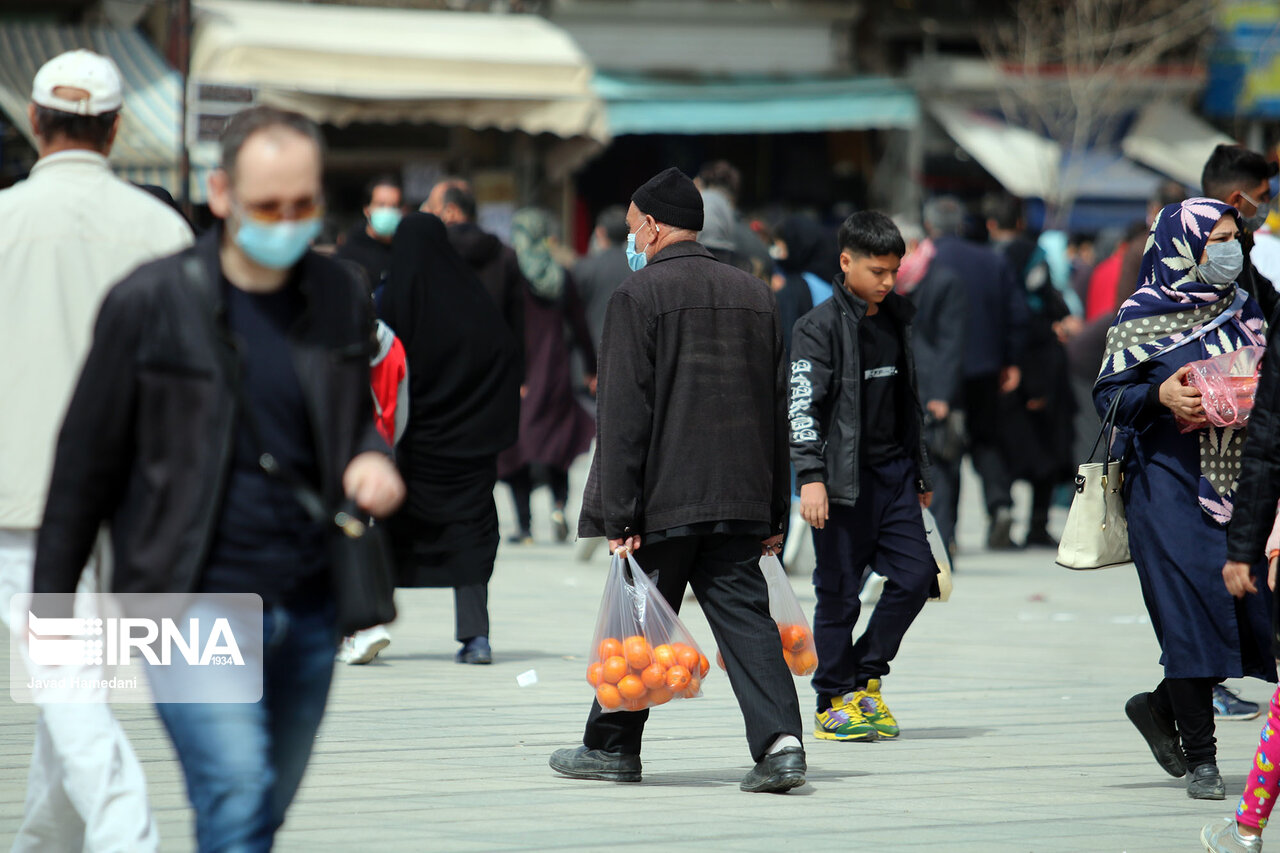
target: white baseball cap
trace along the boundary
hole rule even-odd
[[[32,101],[42,107],[75,114],[95,116],[119,110],[122,105],[122,84],[120,72],[111,59],[88,50],[81,49],[63,53],[44,64],[37,73],[33,82]],[[89,97],[77,100],[59,96],[55,91],[61,88],[73,88],[89,92]]]

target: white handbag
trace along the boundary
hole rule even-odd
[[[1123,481],[1123,460],[1112,457],[1112,438],[1121,394],[1117,393],[1111,404],[1089,461],[1079,466],[1075,482],[1076,490],[1061,539],[1056,562],[1064,567],[1077,570],[1098,569],[1130,562],[1128,530],[1122,495]],[[1091,461],[1105,438],[1104,462]]]

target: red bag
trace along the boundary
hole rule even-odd
[[[1247,346],[1212,358],[1189,363],[1189,370],[1184,379],[1184,384],[1200,391],[1209,426],[1241,428],[1247,425],[1254,403],[1262,358],[1266,348],[1262,346]],[[1205,427],[1205,424],[1192,424],[1176,417],[1181,433],[1188,433]]]
[[[673,699],[701,697],[701,684],[711,666],[686,628],[631,555],[624,560],[615,553],[607,578],[591,649],[588,655],[587,682],[594,688],[603,712],[637,711],[667,703]]]

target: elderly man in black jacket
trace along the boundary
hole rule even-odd
[[[267,850],[303,775],[326,704],[338,634],[328,546],[338,529],[312,515],[295,495],[302,482],[331,513],[348,499],[373,516],[389,516],[403,499],[404,486],[374,425],[368,375],[372,309],[366,291],[335,262],[307,249],[321,225],[321,141],[318,127],[300,115],[258,106],[234,116],[224,132],[222,166],[210,178],[210,209],[222,221],[189,250],[140,267],[110,291],[98,316],[92,345],[59,436],[50,490],[38,541],[33,586],[36,593],[71,593],[102,523],[110,521],[115,558],[112,590],[130,593],[252,593],[263,599],[262,701],[253,704],[173,702],[156,705],[184,768],[200,850]]]
[[[758,564],[762,551],[775,554],[781,547],[790,491],[785,409],[786,363],[775,307],[765,284],[717,260],[694,239],[703,226],[702,200],[692,181],[672,167],[636,190],[627,216],[629,263],[636,272],[612,295],[606,316],[599,367],[599,441],[583,500],[579,535],[608,537],[611,550],[630,550],[647,573],[654,574],[663,596],[677,611],[690,584],[708,619],[745,719],[754,767],[741,782],[743,791],[781,793],[804,783],[806,768],[797,698],[768,605],[768,591]],[[552,769],[575,778],[636,782],[641,778],[640,746],[648,711],[605,713],[594,703],[581,747],[559,750],[549,759]]]

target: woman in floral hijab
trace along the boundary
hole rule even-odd
[[[1164,678],[1152,692],[1135,694],[1126,705],[1126,714],[1143,735],[1161,767],[1177,778],[1189,773],[1187,795],[1202,799],[1223,799],[1226,793],[1216,763],[1212,690],[1221,680],[1249,675],[1274,682],[1277,668],[1270,654],[1270,597],[1254,596],[1238,604],[1226,590],[1220,572],[1226,556],[1226,531],[1239,470],[1243,431],[1209,427],[1197,392],[1182,384],[1189,363],[1264,341],[1265,323],[1256,302],[1235,284],[1242,269],[1238,213],[1227,205],[1200,197],[1164,207],[1152,225],[1135,295],[1123,305],[1107,337],[1106,355],[1093,394],[1100,414],[1116,403],[1117,454],[1125,456],[1123,494],[1128,519],[1130,548],[1153,627],[1161,647]],[[1187,435],[1180,432],[1174,415],[1203,427]]]

